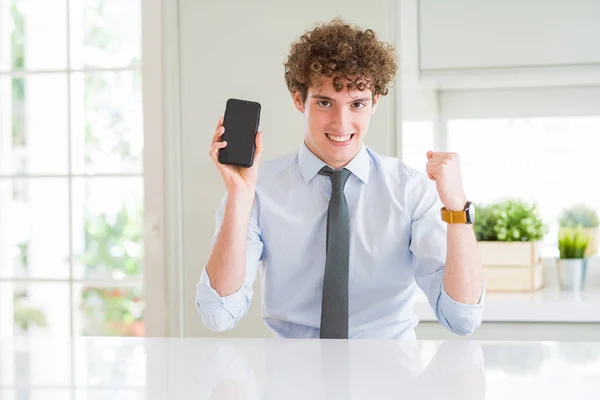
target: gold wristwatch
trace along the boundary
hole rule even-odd
[[[471,202],[467,202],[463,210],[455,211],[449,210],[445,207],[441,207],[441,217],[444,222],[456,224],[473,224],[475,217],[475,205]]]

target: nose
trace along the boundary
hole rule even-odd
[[[340,107],[335,110],[332,121],[332,127],[337,133],[341,134],[350,133],[352,132],[351,123],[351,115],[350,110],[348,110],[344,107]]]

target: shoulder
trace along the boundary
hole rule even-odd
[[[397,157],[382,155],[376,152],[372,148],[367,148],[373,166],[387,178],[407,183],[410,182],[415,182],[422,181],[426,176],[424,173],[408,165],[401,159]]]
[[[279,193],[282,188],[288,188],[302,182],[300,170],[298,164],[298,150],[297,150],[275,158],[263,161],[259,167],[257,186],[257,190],[264,192],[270,192],[274,191]]]
[[[297,162],[298,150],[291,152],[275,158],[263,161],[259,168],[259,179],[266,179],[280,175],[294,166]]]
[[[372,165],[396,196],[405,199],[413,208],[416,203],[436,197],[437,193],[435,182],[431,180],[427,177],[426,173],[408,165],[402,159],[395,157],[381,155],[370,149],[368,149]]]

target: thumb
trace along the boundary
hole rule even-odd
[[[426,154],[427,159],[431,159],[433,156],[434,152],[431,150],[429,150]]]

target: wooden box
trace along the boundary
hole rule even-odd
[[[520,292],[535,291],[542,287],[543,281],[542,256],[542,242],[511,242],[489,241],[479,241],[478,243],[484,271],[487,291],[506,292]]]

